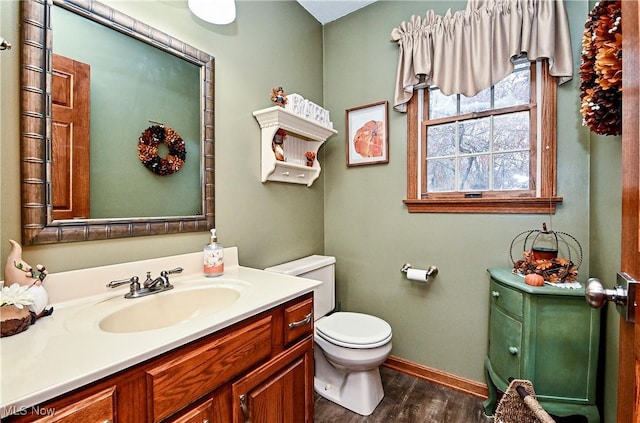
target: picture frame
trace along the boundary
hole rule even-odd
[[[388,101],[381,101],[345,110],[345,114],[346,150],[346,163],[348,167],[352,167],[366,165],[389,163]]]

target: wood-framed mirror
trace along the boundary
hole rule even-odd
[[[21,151],[22,237],[23,245],[47,244],[202,231],[213,228],[215,215],[214,180],[214,58],[207,54],[95,0],[23,0],[22,5],[21,98]],[[111,156],[98,161],[106,168],[116,167],[116,174],[125,177],[120,184],[124,195],[123,199],[115,199],[116,193],[110,194],[101,202],[116,207],[101,213],[87,212],[78,216],[54,214],[54,192],[62,190],[53,183],[60,171],[54,168],[54,162],[63,163],[52,143],[57,129],[53,128],[53,97],[55,97],[53,78],[54,36],[53,8],[58,8],[98,25],[142,44],[196,68],[197,80],[197,128],[174,128],[172,121],[184,109],[170,101],[166,111],[150,111],[148,121],[138,120],[134,129],[128,129],[127,146],[114,148]],[[190,134],[191,147],[185,135],[187,157],[179,173],[185,179],[187,164],[191,165],[195,188],[195,204],[185,211],[167,212],[164,205],[185,203],[178,196],[187,190],[185,183],[173,175],[150,174],[137,155],[139,138],[152,126],[165,124],[179,132]],[[156,199],[160,202],[159,209],[147,216],[146,211],[132,211],[121,217],[117,212],[137,200],[145,207]],[[129,114],[142,108],[131,104],[129,100],[120,99],[103,109],[114,109]],[[112,118],[106,130],[102,125],[101,133],[121,128],[120,118]],[[133,189],[149,190],[152,185],[160,187],[159,191],[150,193],[147,200]],[[98,189],[92,186],[91,197],[110,192],[108,188],[97,184]],[[150,120],[165,112],[165,120]],[[144,58],[136,66],[143,67],[149,65]],[[107,138],[101,145],[109,147],[111,141]],[[102,176],[102,181],[113,179],[113,176]],[[162,158],[167,149],[158,152],[158,157]],[[119,57],[114,57],[113,62],[125,62]],[[192,119],[195,113],[183,113]],[[160,73],[167,73],[163,65]],[[189,97],[180,92],[179,97]],[[148,81],[144,75],[140,81]],[[96,44],[94,50],[103,46]],[[121,160],[130,164],[119,164]],[[150,103],[156,102],[145,98]]]

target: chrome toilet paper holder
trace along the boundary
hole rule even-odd
[[[438,269],[437,267],[432,265],[433,266],[429,266],[426,270],[427,281],[430,277],[435,277],[438,273]],[[412,265],[409,263],[404,263],[401,268],[400,271],[406,274],[408,270],[412,268]]]

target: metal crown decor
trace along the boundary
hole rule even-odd
[[[512,240],[510,250],[510,257],[513,265],[514,273],[525,275],[534,273],[543,276],[545,281],[556,283],[576,280],[583,257],[582,247],[575,237],[565,232],[558,232],[547,229],[546,223],[542,223],[542,230],[529,230],[520,233]],[[513,254],[515,249],[522,251],[522,259],[515,260]],[[572,251],[578,254],[577,262],[573,262]]]

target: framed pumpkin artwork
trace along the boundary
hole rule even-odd
[[[389,160],[388,100],[374,103],[349,109],[346,110],[345,122],[346,128],[346,147],[347,167],[366,165],[388,163]]]

